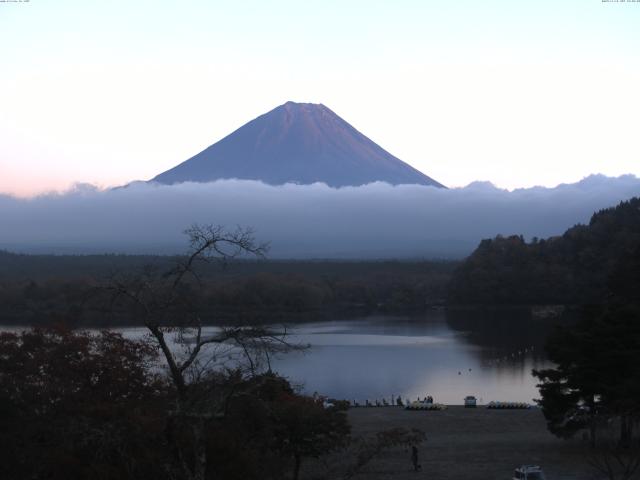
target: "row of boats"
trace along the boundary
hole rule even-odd
[[[511,402],[491,401],[486,406],[487,409],[528,409],[532,408],[532,405],[525,402]],[[436,403],[413,401],[405,407],[408,410],[443,410],[447,409],[447,405]],[[470,402],[465,398],[465,407],[470,408],[477,408],[477,402]]]
[[[440,403],[435,403],[431,397],[424,400],[404,401],[399,397],[390,402],[385,399],[372,401],[366,400],[364,405],[360,404],[354,400],[350,406],[353,407],[383,407],[398,406],[403,407],[408,410],[447,410],[447,405]],[[531,404],[524,402],[514,402],[492,401],[484,406],[488,409],[528,409],[533,408]],[[478,405],[475,397],[471,396],[467,396],[464,400],[464,406],[467,408],[476,408]]]
[[[525,402],[500,402],[493,401],[487,404],[486,408],[491,409],[528,409],[532,408],[532,405]]]

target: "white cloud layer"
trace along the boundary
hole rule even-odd
[[[0,247],[14,251],[46,253],[172,253],[184,251],[187,242],[182,232],[193,223],[251,226],[258,240],[271,242],[270,258],[456,258],[469,254],[481,239],[498,235],[523,234],[526,238],[557,235],[577,223],[587,222],[593,212],[640,194],[640,178],[630,175],[613,178],[598,175],[588,177],[580,182],[549,188],[538,187],[509,191],[498,189],[487,183],[475,183],[463,188],[449,190],[413,185],[395,186],[379,183],[364,186],[333,189],[323,184],[271,186],[255,181],[226,180],[205,184],[188,183],[170,186],[135,184],[120,189],[101,191],[89,186],[78,186],[67,193],[44,195],[28,199],[0,196]]]

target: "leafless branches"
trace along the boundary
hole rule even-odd
[[[199,263],[214,260],[225,263],[242,255],[264,257],[269,245],[255,242],[252,229],[238,227],[235,231],[228,231],[217,225],[194,225],[185,232],[189,239],[189,253],[168,270],[162,272],[155,268],[148,267],[133,275],[114,275],[110,280],[107,287],[112,293],[112,303],[125,300],[147,328],[163,354],[173,382],[180,396],[185,394],[187,388],[186,373],[191,368],[204,365],[211,366],[214,354],[204,362],[199,358],[207,345],[233,345],[244,352],[253,373],[256,369],[256,357],[266,358],[269,364],[269,355],[278,348],[287,346],[284,339],[286,331],[276,332],[263,327],[244,327],[222,328],[207,336],[203,334],[203,323],[190,298],[190,291],[201,285],[197,269]],[[175,344],[180,344],[184,350],[181,355],[176,351]],[[193,338],[191,342],[184,341],[189,335]],[[174,333],[174,341],[166,337]]]
[[[618,446],[604,447],[599,448],[590,452],[587,462],[595,469],[606,476],[610,480],[627,480],[631,479],[640,467],[640,447],[636,445],[628,448],[623,448]]]
[[[194,268],[197,261],[207,261],[214,259],[225,264],[229,261],[242,255],[252,255],[262,259],[266,254],[270,245],[266,243],[256,243],[253,230],[248,228],[237,227],[235,231],[229,232],[219,225],[209,225],[203,226],[195,224],[184,232],[188,235],[190,252],[185,261],[178,264],[174,270],[168,272],[167,276],[173,278],[174,288],[180,283],[185,275],[189,274],[198,278]]]
[[[586,455],[587,463],[610,480],[630,480],[640,468],[640,440],[633,438],[631,425],[636,421],[633,415],[628,416],[618,417],[613,416],[602,426],[599,441],[590,448]],[[620,422],[619,427],[615,423],[617,418]],[[622,431],[629,435],[621,435]]]
[[[229,260],[245,255],[261,258],[266,254],[269,245],[256,243],[252,230],[238,227],[234,232],[215,225],[194,225],[185,232],[189,239],[189,253],[178,260],[173,267],[163,272],[150,267],[134,275],[113,276],[107,287],[112,294],[112,304],[122,301],[139,317],[162,352],[176,393],[176,411],[167,430],[170,437],[176,436],[171,432],[188,432],[191,444],[191,462],[187,462],[180,448],[176,448],[176,458],[183,467],[183,475],[194,480],[204,480],[206,472],[205,424],[222,412],[243,376],[241,358],[247,363],[246,373],[253,375],[263,368],[271,371],[271,356],[277,353],[299,348],[288,343],[286,329],[277,330],[269,327],[252,326],[213,327],[205,330],[195,299],[194,291],[203,286],[197,269],[201,263],[213,260],[226,264]],[[211,324],[213,319],[205,319]]]

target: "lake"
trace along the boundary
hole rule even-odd
[[[551,366],[544,354],[544,341],[557,321],[533,318],[528,310],[447,310],[443,309],[410,316],[377,315],[354,319],[346,319],[300,324],[289,328],[291,342],[310,345],[309,349],[280,356],[272,361],[272,368],[308,394],[317,393],[333,398],[355,400],[361,403],[400,396],[414,400],[431,395],[437,403],[462,404],[465,396],[474,394],[482,404],[493,400],[530,402],[539,396],[532,370]],[[136,339],[146,334],[146,328],[117,328],[126,337]],[[208,327],[204,331],[212,333],[216,328]]]
[[[543,351],[544,341],[552,326],[552,322],[532,318],[529,314],[516,311],[483,312],[434,310],[418,316],[373,316],[352,320],[339,320],[307,324],[296,327],[292,340],[312,345],[308,351],[288,354],[274,361],[274,369],[298,385],[307,393],[317,392],[334,398],[364,401],[401,396],[412,399],[432,395],[435,401],[448,404],[461,404],[465,396],[474,394],[482,404],[492,400],[530,402],[539,396],[531,369],[549,367]]]

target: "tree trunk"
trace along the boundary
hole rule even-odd
[[[194,446],[193,444],[194,452],[193,480],[205,480],[206,476],[207,459],[206,450],[206,442],[204,421],[200,419],[196,419],[192,427]]]
[[[631,423],[629,415],[621,415],[620,420],[620,448],[629,448],[631,444]]]
[[[294,461],[295,461],[294,465],[293,480],[298,480],[301,463],[301,457],[299,454],[295,454],[294,457]]]
[[[181,401],[178,401],[177,410],[175,414],[169,417],[165,433],[169,446],[172,450],[179,469],[181,469],[183,477],[187,480],[205,480],[207,472],[206,429],[205,420],[189,414],[184,408]],[[185,445],[180,438],[186,433],[190,438]]]

